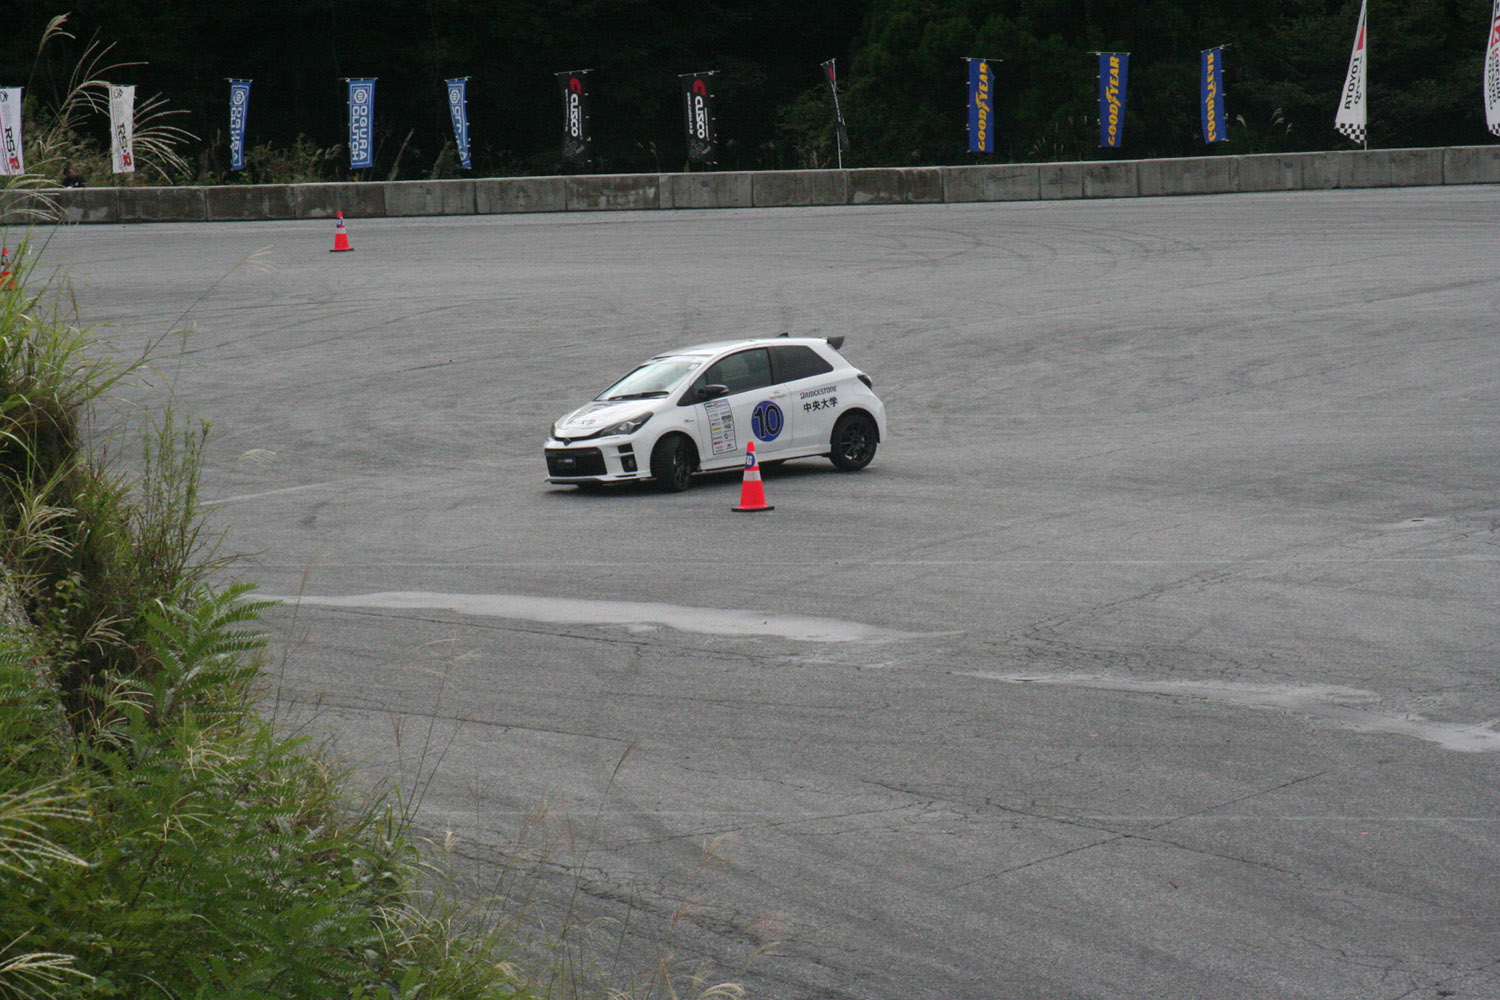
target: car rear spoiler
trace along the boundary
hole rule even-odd
[[[839,350],[844,343],[845,337],[841,335],[837,336],[825,337],[826,342],[835,350]],[[784,331],[777,335],[780,337],[790,337],[789,331]]]

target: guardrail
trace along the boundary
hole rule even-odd
[[[0,224],[25,224],[42,212],[75,223],[126,223],[330,218],[340,211],[353,218],[498,214],[528,212],[691,209],[976,202],[1135,197],[1324,189],[1500,183],[1500,145],[1488,146],[1250,155],[1148,160],[865,169],[554,176],[385,182],[62,189],[0,192]]]

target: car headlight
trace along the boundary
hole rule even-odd
[[[641,428],[651,418],[652,413],[648,411],[605,428],[599,431],[597,436],[604,437],[632,434]]]

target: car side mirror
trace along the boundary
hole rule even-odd
[[[729,390],[727,386],[719,384],[710,384],[702,387],[696,394],[696,402],[705,402],[728,394]]]

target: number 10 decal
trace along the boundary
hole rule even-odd
[[[751,429],[755,436],[762,441],[769,442],[776,439],[784,428],[784,414],[776,402],[764,401],[756,405],[751,415]]]

